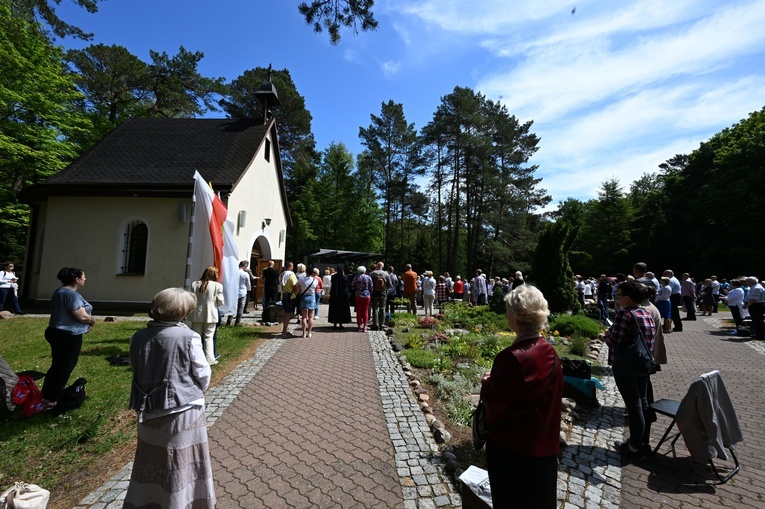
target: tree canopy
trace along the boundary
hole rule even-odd
[[[85,133],[91,127],[88,119],[78,115],[75,105],[83,98],[76,88],[72,77],[65,69],[62,50],[56,47],[37,29],[35,24],[10,15],[10,7],[0,2],[0,179],[7,184],[0,189],[0,249],[8,258],[21,260],[28,221],[28,206],[18,202],[18,193],[23,187],[37,182],[62,170],[77,152],[77,145],[70,140]]]
[[[92,39],[92,35],[84,32],[79,28],[68,23],[59,18],[55,11],[54,4],[59,5],[62,0],[3,0],[3,3],[7,3],[11,10],[12,15],[29,23],[39,26],[38,22],[40,19],[45,22],[55,36],[61,37],[65,37],[69,36],[86,40]],[[98,8],[98,0],[71,0],[76,4],[91,13],[97,12]]]
[[[299,12],[303,15],[307,24],[311,25],[316,33],[321,33],[325,28],[330,35],[330,43],[334,45],[338,44],[341,38],[340,33],[341,28],[346,27],[350,28],[355,32],[376,30],[378,23],[372,11],[374,0],[313,0],[309,3],[305,2],[300,3],[298,7]]]

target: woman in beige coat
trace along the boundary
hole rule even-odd
[[[209,265],[204,271],[199,281],[192,282],[192,292],[197,296],[197,305],[190,315],[191,329],[196,332],[202,337],[203,349],[207,360],[210,365],[217,364],[214,353],[213,339],[218,320],[218,308],[224,304],[223,287],[218,281],[218,268]]]

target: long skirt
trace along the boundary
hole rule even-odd
[[[342,295],[340,296],[330,297],[330,301],[328,313],[328,322],[334,324],[343,324],[351,322],[351,315],[349,299]]]
[[[205,413],[204,407],[195,407],[182,412],[144,421],[138,424],[138,442],[130,482],[122,509],[213,509],[216,502],[208,444]]]

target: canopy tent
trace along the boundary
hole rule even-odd
[[[374,258],[378,259],[384,256],[380,253],[374,253],[326,249],[321,249],[314,253],[307,255],[308,260],[309,259],[336,262],[364,261],[369,260]]]

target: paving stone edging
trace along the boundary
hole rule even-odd
[[[461,507],[461,499],[444,467],[441,452],[432,435],[431,431],[419,406],[412,393],[405,375],[384,332],[375,331],[369,333],[380,390],[380,395],[388,428],[395,451],[396,466],[402,489],[405,509],[423,509]]]

